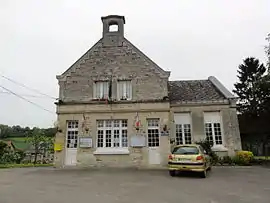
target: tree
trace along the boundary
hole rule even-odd
[[[33,148],[34,152],[34,164],[38,163],[37,162],[37,156],[43,152],[42,150],[44,147],[44,142],[45,144],[47,140],[45,134],[44,136],[44,132],[41,129],[37,128],[33,128],[33,130],[31,134],[27,139],[27,142],[29,142]]]
[[[11,131],[9,127],[10,126],[5,125],[1,125],[0,123],[0,138],[5,138],[9,136]]]
[[[268,86],[265,79],[267,79],[265,75],[266,73],[266,69],[264,65],[259,62],[259,60],[252,57],[244,59],[243,64],[239,65],[238,76],[239,82],[234,84],[235,88],[233,91],[239,98],[239,104],[238,109],[240,113],[248,115],[257,116],[261,115],[265,110],[265,105],[270,96],[268,90],[267,92]]]
[[[33,129],[31,129],[28,127],[22,127],[18,125],[16,126],[12,126],[4,125],[0,124],[0,138],[4,138],[19,137],[29,137],[32,133]],[[55,128],[44,128],[39,130],[43,131],[46,137],[54,137],[56,133],[57,129]]]
[[[269,33],[266,38],[266,39],[268,43],[268,44],[265,48],[266,55],[267,57],[267,61],[268,73],[270,76],[270,33]]]

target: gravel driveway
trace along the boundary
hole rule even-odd
[[[232,203],[249,202],[270,203],[270,168],[251,167],[249,168],[213,168],[212,171],[205,180],[191,174],[183,174],[178,177],[170,177],[166,171],[142,171],[127,169],[103,169],[99,170],[87,169],[71,169],[59,170],[51,168],[5,169],[0,170],[0,203],[27,203],[31,202],[40,203],[92,203],[96,202],[101,203],[136,203],[140,202],[151,203],[206,203]]]

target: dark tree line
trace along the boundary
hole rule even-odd
[[[11,126],[0,124],[0,139],[3,138],[21,137],[30,137],[38,130],[46,137],[54,137],[56,133],[56,128],[39,128],[33,127],[35,128],[24,127],[18,126],[20,125],[15,126]]]
[[[270,155],[270,127],[269,123],[270,117],[270,33],[267,38],[267,44],[265,48],[265,52],[268,60],[262,63],[254,57],[249,57],[243,60],[243,63],[239,65],[238,70],[238,82],[234,84],[234,88],[233,92],[238,96],[238,107],[239,117],[238,115],[243,148],[255,152],[266,155]]]

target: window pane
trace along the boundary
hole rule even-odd
[[[114,130],[114,147],[120,147],[120,131],[118,130]]]
[[[128,147],[127,128],[127,124],[128,120],[97,120],[97,147]],[[73,136],[72,131],[69,135]],[[77,132],[75,132],[76,137],[77,136]]]
[[[148,146],[151,147],[155,147],[159,146],[159,130],[157,129],[148,129]]]
[[[122,120],[122,127],[127,127],[127,120]]]
[[[212,144],[213,144],[213,137],[212,124],[210,123],[205,123],[205,127],[206,139],[208,141]]]
[[[191,132],[191,125],[189,124],[184,124],[184,130],[185,140],[185,144],[191,144],[192,143]]]
[[[122,130],[122,147],[128,147],[128,141],[127,134],[127,130]]]
[[[120,127],[120,120],[114,120],[114,127]]]
[[[118,89],[117,87],[118,95],[119,99],[123,99],[123,100],[127,99],[131,99],[131,87],[132,89],[131,81],[118,81],[117,85]]]
[[[111,147],[112,146],[112,142],[111,137],[112,139],[111,135],[112,137],[111,130],[107,130],[105,131],[106,141],[106,147]]]
[[[69,148],[77,148],[78,136],[78,128],[79,122],[75,120],[73,121],[67,121],[67,126],[66,143],[66,147]]]
[[[159,119],[149,119],[148,121],[147,119],[148,125],[148,127],[158,127],[159,125]]]
[[[180,146],[182,147],[175,147],[173,150],[173,154],[177,154],[188,155],[195,154],[199,154],[199,149],[196,147],[182,146],[184,147]]]
[[[219,123],[214,123],[214,130],[215,138],[215,142],[217,145],[222,144],[222,137],[221,128],[221,124]]]
[[[104,131],[102,130],[98,130],[98,131],[97,135],[98,133],[97,141],[97,147],[103,147],[103,139]]]
[[[104,82],[100,81],[102,82],[95,82],[95,94],[96,98],[100,98],[100,99],[104,98],[108,98],[109,83],[108,82]]]
[[[183,144],[183,138],[182,129],[182,125],[180,124],[176,124],[176,144],[178,145]]]
[[[103,127],[104,125],[104,121],[102,120],[98,120],[97,123],[97,127]]]
[[[112,121],[110,120],[106,120],[105,123],[106,128],[107,127],[111,127],[112,125]]]

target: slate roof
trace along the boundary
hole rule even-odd
[[[168,83],[169,97],[170,101],[190,102],[201,101],[210,101],[225,100],[226,98],[210,80],[184,80],[182,81],[169,81]]]

